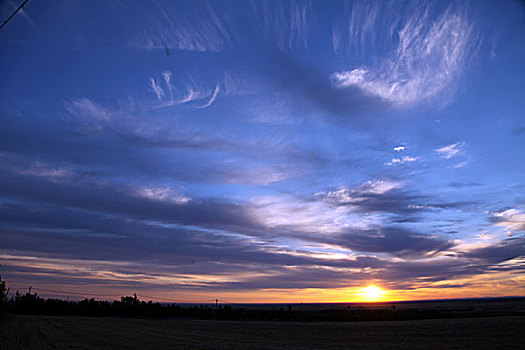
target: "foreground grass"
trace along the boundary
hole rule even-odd
[[[515,349],[525,347],[525,316],[514,316],[456,319],[343,323],[335,322],[292,322],[149,319],[68,317],[32,316],[13,316],[1,320],[0,349],[272,349],[276,348],[287,349]]]

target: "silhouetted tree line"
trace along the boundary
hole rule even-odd
[[[1,275],[0,277],[0,314],[3,313],[5,313],[7,310],[7,303],[8,299],[7,298],[9,291],[6,287],[5,281],[2,281]]]
[[[164,304],[142,301],[136,296],[124,296],[120,299],[111,302],[92,299],[85,299],[81,301],[69,301],[51,298],[43,298],[34,293],[28,292],[22,295],[17,291],[13,297],[8,298],[5,283],[0,278],[0,309],[2,313],[34,315],[91,316],[157,317],[172,318],[190,318],[236,320],[277,320],[300,321],[368,321],[391,320],[406,320],[438,318],[479,317],[507,315],[524,315],[523,311],[510,312],[506,310],[502,311],[485,311],[472,308],[438,309],[430,309],[422,310],[415,308],[394,309],[396,307],[380,308],[370,308],[362,307],[343,309],[327,309],[309,310],[295,309],[290,305],[271,309],[233,308],[229,305],[206,305],[192,306],[181,304]]]

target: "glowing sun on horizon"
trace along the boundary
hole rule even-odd
[[[384,293],[384,291],[380,288],[373,285],[371,285],[366,287],[359,290],[359,294],[364,298],[371,301],[381,299]]]

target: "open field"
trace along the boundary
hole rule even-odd
[[[204,349],[396,349],[514,349],[525,348],[525,316],[515,316],[405,321],[363,322],[299,322],[154,319],[30,316],[12,315],[3,319],[0,334],[0,349]]]

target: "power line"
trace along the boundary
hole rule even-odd
[[[88,297],[122,297],[122,294],[114,294],[92,293],[83,293],[53,289],[49,289],[37,287],[32,287],[28,288],[15,288],[18,290],[27,290],[31,288],[34,290],[43,292],[60,294],[69,296],[70,295],[74,295]],[[182,303],[215,303],[222,302],[220,303],[234,304],[225,300],[216,298],[216,299],[191,300],[172,298],[169,299],[155,296],[151,296],[137,293],[134,293],[139,297],[143,298],[147,298],[151,300],[156,300],[175,303],[175,302]],[[19,281],[14,284],[27,284],[32,285],[32,282],[27,282]]]
[[[152,296],[149,296],[141,294],[137,294],[137,296],[141,297],[146,298],[164,301],[178,302],[189,303],[196,303],[211,302],[215,301],[215,299],[203,300],[193,300],[173,299],[169,299]]]
[[[47,289],[39,288],[32,288],[35,290],[46,292],[62,294],[67,295],[71,295],[90,296],[95,296],[108,297],[106,296],[114,297],[118,297],[121,295],[115,295],[117,294],[112,295],[110,294],[106,294],[88,293],[90,294],[74,292],[66,291],[51,290]]]
[[[161,298],[150,296],[145,295],[141,294],[137,294],[137,296],[144,298],[154,299],[157,300],[169,302],[171,301],[172,302],[175,300],[173,299],[169,299]]]
[[[4,27],[16,14],[28,1],[29,0],[25,0],[8,18],[0,25],[0,29]]]
[[[48,289],[37,287],[32,287],[33,290],[50,293],[55,293],[63,295],[75,295],[87,297],[121,297],[121,294],[112,294],[90,293],[83,293],[68,291],[60,290]],[[216,301],[216,299],[196,300],[174,299],[170,299],[153,296],[146,295],[137,293],[136,295],[143,298],[148,298],[153,300],[157,300],[169,302],[190,303],[211,303]],[[27,290],[30,288],[16,288],[23,290]],[[224,301],[220,300],[222,302]]]
[[[235,304],[235,303],[228,301],[227,301],[223,299],[219,299],[219,303],[220,302],[228,304]]]

